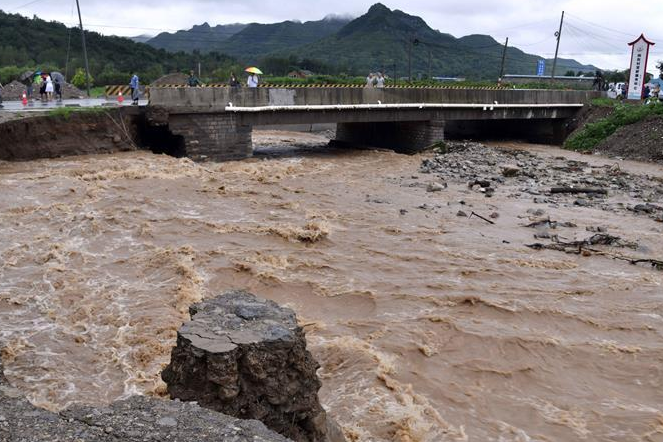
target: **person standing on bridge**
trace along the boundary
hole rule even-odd
[[[382,73],[380,72],[379,71],[377,75],[376,86],[374,87],[379,88],[384,88],[385,84],[385,79]]]
[[[51,74],[47,74],[45,80],[46,87],[45,85],[46,99],[47,101],[51,101],[53,97],[54,87],[52,79],[50,75]]]
[[[62,101],[62,88],[63,90],[62,78],[58,76],[55,76],[57,77],[53,80],[54,82],[54,93],[55,97],[58,102]]]
[[[253,73],[251,73],[248,78],[247,83],[247,84],[249,88],[257,88],[259,83],[259,78],[257,74]]]
[[[366,82],[365,87],[368,88],[373,88],[374,86],[374,75],[373,73],[369,73],[368,77],[366,78]]]
[[[196,77],[193,70],[191,70],[187,82],[189,87],[197,87],[201,86],[201,83],[198,77]]]
[[[229,82],[229,86],[232,88],[240,88],[241,86],[241,84],[236,77],[234,73],[231,72]]]
[[[46,91],[46,89],[45,74],[41,73],[39,73],[39,75],[35,77],[35,83],[37,86],[39,90],[40,98],[41,101],[45,101]]]
[[[137,74],[135,73],[134,72],[130,81],[131,93],[132,101],[133,99],[132,105],[138,105],[139,97],[139,78]]]

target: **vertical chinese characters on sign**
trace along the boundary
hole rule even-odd
[[[639,100],[642,98],[642,93],[644,88],[646,71],[647,67],[649,50],[654,43],[646,39],[644,35],[641,35],[638,39],[628,44],[632,47],[631,65],[630,68],[630,76],[628,88],[628,99]]]

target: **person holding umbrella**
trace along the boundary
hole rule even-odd
[[[45,74],[38,70],[35,74],[34,79],[34,83],[37,87],[39,91],[40,96],[40,100],[43,101],[45,100],[46,92]]]
[[[51,72],[51,76],[54,86],[54,94],[57,101],[62,101],[62,92],[65,82],[64,76],[59,72]]]
[[[249,88],[257,88],[259,83],[259,79],[258,75],[262,75],[262,71],[256,67],[250,67],[244,70],[250,74],[247,80],[247,84]]]

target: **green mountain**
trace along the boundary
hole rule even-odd
[[[138,43],[146,43],[154,37],[147,34],[141,34],[141,35],[130,37],[131,40]]]
[[[397,10],[392,10],[379,3],[372,6],[366,14],[350,22],[335,34],[318,41],[295,48],[284,48],[277,53],[285,57],[295,53],[298,57],[314,59],[338,67],[346,72],[357,73],[366,73],[380,70],[399,77],[408,76],[410,55],[413,76],[425,75],[438,76],[457,76],[471,78],[496,78],[499,74],[503,45],[487,35],[472,35],[460,38],[430,28],[423,19]],[[508,48],[505,73],[535,74],[538,56],[525,53],[517,48]],[[573,60],[558,60],[557,74],[562,74],[570,69],[593,70],[593,66],[585,66]],[[547,63],[549,70],[552,63]]]
[[[366,14],[353,20],[329,16],[323,20],[306,22],[288,21],[272,24],[233,25],[210,27],[207,23],[175,34],[161,34],[148,42],[148,44],[173,50],[209,52],[213,50],[233,56],[245,64],[256,64],[267,69],[268,73],[282,75],[296,67],[308,69],[321,73],[345,73],[359,75],[380,70],[392,76],[408,77],[410,54],[413,77],[426,76],[458,76],[473,79],[495,78],[499,75],[503,45],[487,35],[471,35],[459,38],[433,29],[421,18],[377,3],[370,8]],[[505,74],[535,74],[539,57],[510,47],[507,51]],[[590,71],[596,69],[571,60],[559,59],[556,74],[560,75],[570,70]],[[552,61],[547,62],[547,74],[551,71]],[[238,31],[230,26],[245,26]]]
[[[195,26],[188,30],[183,30],[172,33],[163,32],[145,42],[158,49],[164,49],[171,52],[179,52],[177,51],[192,52],[196,50],[204,53],[214,51],[216,46],[221,42],[227,40],[248,26],[244,24],[238,24],[218,25],[212,28],[207,22],[201,25]]]
[[[503,45],[487,35],[471,35],[459,38],[430,28],[423,19],[397,10],[392,10],[379,3],[372,6],[367,13],[353,20],[329,16],[323,20],[304,22],[289,21],[271,24],[230,25],[211,27],[207,23],[173,34],[160,34],[145,45],[129,39],[86,32],[91,72],[96,84],[125,84],[132,70],[136,70],[144,82],[150,82],[166,73],[187,71],[201,64],[203,77],[224,82],[230,71],[241,72],[243,65],[256,64],[269,74],[283,75],[293,68],[303,68],[319,73],[344,73],[360,75],[380,70],[393,77],[407,77],[410,57],[412,76],[461,76],[470,79],[495,79],[499,74]],[[0,81],[5,82],[16,77],[24,69],[60,70],[71,77],[77,68],[83,67],[80,31],[62,24],[0,12]],[[534,74],[539,57],[514,48],[508,48],[505,73],[514,74]],[[585,66],[573,60],[559,59],[557,75],[570,70],[592,71],[594,66]],[[172,52],[155,48],[153,44],[165,44]],[[549,73],[552,62],[547,63]]]
[[[199,51],[204,53],[213,51],[226,54],[240,58],[248,63],[255,63],[259,57],[288,48],[290,48],[317,41],[336,32],[351,20],[330,16],[322,20],[305,22],[287,21],[271,24],[252,23],[247,25],[243,24],[221,25],[210,27],[207,23],[197,26],[185,31],[179,31],[174,34],[162,33],[147,41],[149,45],[171,51],[181,51],[188,52]]]
[[[0,10],[0,81],[6,82],[17,76],[24,69],[58,70],[71,77],[76,69],[84,66],[82,46],[79,29],[68,27],[61,23],[44,21],[38,18],[27,18],[17,14],[7,14]],[[234,62],[228,56],[211,53],[203,55],[181,53],[172,53],[144,44],[135,42],[128,38],[112,36],[104,36],[98,33],[85,31],[90,70],[96,84],[128,84],[131,71],[136,71],[144,82],[150,82],[166,73],[178,71],[187,71],[201,63],[203,67],[212,67]]]
[[[262,24],[254,23],[250,24],[236,34],[214,46],[215,51],[234,56],[251,63],[255,63],[259,57],[288,48],[292,48],[317,41],[335,33],[345,26],[350,20],[330,17],[322,20],[305,22],[289,21],[272,24]]]

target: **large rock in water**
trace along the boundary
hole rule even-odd
[[[242,420],[202,408],[196,404],[136,396],[126,400],[116,402],[107,407],[100,407],[77,405],[63,411],[58,414],[34,407],[14,388],[7,383],[2,373],[2,365],[0,361],[0,442],[71,442],[142,442],[146,441],[211,442],[289,442],[286,438],[266,428],[262,423],[255,420]]]
[[[197,401],[200,405],[239,418],[260,420],[271,429],[298,442],[316,442],[344,440],[342,434],[328,419],[318,400],[318,391],[321,385],[316,374],[318,364],[307,350],[304,332],[298,325],[293,311],[243,291],[232,291],[190,307],[191,321],[184,324],[178,332],[177,345],[172,352],[170,365],[163,371],[162,378],[167,384],[171,397],[187,401]]]

